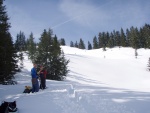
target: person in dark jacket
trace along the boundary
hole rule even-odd
[[[33,64],[33,68],[31,70],[32,81],[31,79],[32,83],[32,93],[40,91],[39,90],[39,85],[37,73],[36,68],[37,66],[34,62]]]
[[[41,65],[40,70],[38,73],[40,76],[40,89],[45,89],[46,85],[45,87],[45,71],[43,65],[42,67]]]

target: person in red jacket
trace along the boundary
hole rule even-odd
[[[46,80],[47,72],[44,68],[44,85],[46,89]]]
[[[40,70],[38,73],[40,77],[40,87],[41,89],[45,89],[46,87],[46,83],[45,85],[46,81],[46,73],[47,75],[46,69],[45,71],[43,65],[42,67],[41,65]]]

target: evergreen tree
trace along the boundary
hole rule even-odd
[[[105,43],[107,44],[105,44],[107,47],[108,43],[109,39],[110,39],[110,35],[108,31],[106,34],[106,39]]]
[[[98,47],[101,48],[103,47],[103,38],[102,38],[102,33],[99,33],[99,35],[98,35]],[[95,40],[95,39],[94,39]],[[95,41],[96,42],[96,41]]]
[[[20,31],[18,35],[17,33],[17,38],[15,43],[15,47],[17,51],[26,51],[27,50],[26,45],[26,39],[24,33]]]
[[[116,33],[115,37],[116,41],[116,46],[119,46],[120,49],[121,43],[120,32],[118,31],[116,31],[115,35]]]
[[[66,39],[62,38],[60,40],[60,45],[65,46],[66,45],[65,40]]]
[[[60,55],[61,53],[61,51],[60,44],[59,44],[57,36],[55,35],[53,39],[53,41],[52,45],[53,49],[52,54],[53,52],[54,56]]]
[[[146,43],[146,38],[144,36],[143,30],[144,29],[140,28],[139,33],[139,44],[140,42],[139,48],[146,48],[146,44],[145,41]]]
[[[149,48],[150,50],[150,34],[147,39],[147,48]]]
[[[79,46],[77,41],[76,40],[74,47],[78,48]]]
[[[19,69],[20,68],[19,70],[21,71],[21,69],[22,69],[24,64],[23,63],[24,58],[23,55],[23,51],[20,51],[19,54],[20,65]]]
[[[70,45],[70,47],[74,47],[74,44],[71,40]]]
[[[130,29],[130,36],[131,40],[130,44],[131,42],[131,47],[135,48],[136,49],[140,48],[139,47],[139,34],[137,33],[139,33],[137,28],[134,28],[133,25]]]
[[[33,33],[31,33],[28,40],[27,41],[27,46],[28,54],[29,60],[30,58],[33,63],[35,61],[36,51],[36,43],[34,41]]]
[[[142,32],[141,35],[141,39],[142,37],[141,41],[145,48],[150,48],[150,25],[147,24],[146,23],[141,31]]]
[[[85,45],[82,39],[80,37],[79,46],[78,45],[79,49],[85,49]]]
[[[102,42],[103,46],[102,44],[103,51],[106,51],[106,48],[107,36],[105,32],[102,32]]]
[[[131,44],[130,46],[131,43],[130,44],[131,41],[130,37],[130,33],[129,29],[126,29],[126,43],[127,47],[131,47]]]
[[[92,48],[92,46],[90,42],[88,40],[88,50],[91,50]]]
[[[98,49],[99,48],[98,43],[96,35],[93,39],[93,49]]]
[[[108,47],[110,48],[114,47],[114,37],[112,32],[111,31],[110,37],[108,41]]]
[[[41,65],[42,64],[47,65],[47,61],[48,57],[51,53],[52,45],[52,36],[51,38],[52,34],[52,31],[47,32],[45,28],[44,31],[41,36],[39,40],[40,40],[39,45],[38,43],[38,48],[36,54],[36,62]]]
[[[116,36],[116,32],[117,31],[113,30],[113,34],[114,42],[114,46],[117,46]]]
[[[62,50],[61,52],[60,44],[58,40],[56,34],[53,38],[53,33],[51,29],[49,29],[48,33],[45,29],[40,38],[40,43],[39,41],[36,57],[36,62],[41,65],[44,65],[47,69],[48,74],[47,77],[48,79],[59,80],[63,80],[65,76],[66,76],[68,72],[67,65],[69,62],[70,61],[66,60],[64,56]]]
[[[121,46],[126,47],[126,39],[125,34],[122,28],[121,27],[121,32],[120,36],[121,40],[120,38],[121,42]]]
[[[0,81],[2,82],[6,80],[12,79],[14,77],[13,75],[15,74],[17,67],[17,59],[16,61],[17,56],[13,43],[12,38],[10,32],[9,34],[10,23],[8,23],[9,18],[8,17],[6,10],[6,8],[7,7],[3,6],[3,0],[0,0],[0,38],[1,36],[0,41]]]

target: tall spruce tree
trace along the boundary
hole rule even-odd
[[[131,47],[131,46],[130,43],[131,45],[130,41],[131,41],[130,37],[130,33],[129,29],[126,29],[126,43],[127,47]]]
[[[27,42],[27,47],[29,60],[30,58],[33,63],[35,61],[36,51],[36,43],[34,41],[33,33],[31,33]]]
[[[146,48],[150,48],[150,25],[146,24],[145,24],[142,30],[142,35],[144,39],[143,43],[145,40],[145,44]],[[143,40],[143,39],[142,38],[142,40]]]
[[[126,47],[126,39],[125,34],[123,29],[121,27],[121,32],[120,36],[121,40],[120,38],[121,44],[121,46]]]
[[[47,77],[48,79],[59,80],[63,80],[63,79],[67,74],[68,72],[67,65],[69,62],[70,61],[66,60],[61,50],[59,41],[58,40],[56,34],[53,38],[53,32],[50,28],[49,31],[44,30],[44,31],[41,36],[40,38],[40,42],[39,42],[37,51],[36,62],[41,65],[44,65],[46,68],[48,73]]]
[[[102,32],[102,40],[101,38],[102,42],[103,46],[102,44],[103,51],[106,51],[107,37],[107,34],[104,32]]]
[[[114,37],[112,32],[111,31],[110,37],[108,41],[108,47],[110,48],[114,47]]]
[[[134,28],[133,25],[130,29],[130,34],[131,40],[130,44],[131,42],[131,47],[135,48],[136,49],[140,48],[139,47],[139,33],[137,28]]]
[[[145,38],[144,34],[144,30],[141,28],[140,27],[139,33],[140,37],[139,35],[140,48],[147,48],[146,36]]]
[[[106,47],[108,44],[108,42],[110,38],[110,35],[108,31],[106,34]]]
[[[19,68],[21,72],[21,70],[24,66],[23,59],[24,61],[23,52],[24,51],[20,51],[19,54],[20,67]]]
[[[78,48],[79,46],[78,42],[76,40],[74,47]]]
[[[92,48],[92,46],[90,42],[88,40],[88,50],[91,50]]]
[[[51,32],[47,32],[45,28],[44,30],[39,40],[40,40],[39,44],[38,45],[36,56],[36,61],[38,64],[42,64],[47,65],[47,61],[48,57],[51,53],[50,49],[51,51],[52,41],[52,36],[51,38],[52,34],[51,36],[52,33]]]
[[[17,61],[16,59],[17,55],[15,50],[14,47],[11,35],[9,32],[10,24],[8,21],[9,20],[6,10],[6,6],[3,5],[3,0],[0,0],[0,38],[1,36],[0,41],[0,81],[2,82],[6,80],[12,79],[14,77],[13,75],[15,74],[17,66]]]
[[[102,37],[102,33],[99,33],[98,38],[98,47],[101,48],[103,47],[103,42]],[[95,40],[95,39],[94,38],[94,40]]]
[[[98,49],[99,48],[98,43],[98,42],[96,35],[93,39],[93,49]]]
[[[116,45],[120,47],[121,45],[121,40],[120,36],[121,38],[120,33],[119,31],[116,31],[115,35],[116,33],[115,37],[116,35],[115,39],[116,37]]]
[[[74,44],[71,40],[70,45],[70,47],[74,47]]]
[[[27,50],[26,45],[26,38],[23,32],[21,30],[18,35],[17,33],[15,45],[15,47],[17,51],[26,51]]]
[[[60,40],[60,45],[65,46],[66,45],[65,40],[66,39],[62,38]]]
[[[79,46],[78,45],[79,49],[85,49],[85,45],[84,42],[80,37]]]

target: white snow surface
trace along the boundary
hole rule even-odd
[[[135,50],[131,48],[116,47],[112,49],[107,48],[107,51],[103,51],[102,49],[90,50],[83,50],[69,47],[65,46],[61,46],[61,47],[65,54],[65,57],[70,60],[68,67],[70,71],[68,75],[64,81],[57,81],[47,80],[46,84],[48,88],[44,90],[40,90],[39,92],[27,94],[23,93],[25,85],[31,86],[31,78],[30,71],[32,67],[32,64],[25,54],[24,67],[21,72],[15,75],[15,80],[19,83],[16,85],[0,85],[0,101],[12,101],[16,100],[19,113],[150,113],[150,73],[147,69],[148,60],[150,56],[150,49],[137,49],[138,55],[135,59]]]

